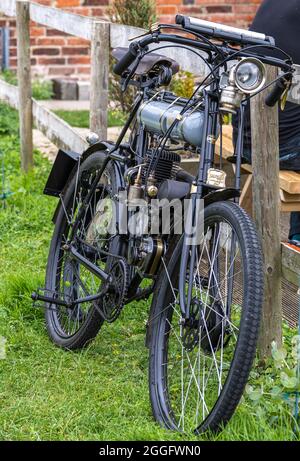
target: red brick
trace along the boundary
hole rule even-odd
[[[256,13],[258,6],[254,4],[242,4],[244,5],[237,4],[239,5],[234,5],[233,8],[234,13],[249,13],[253,15]]]
[[[158,9],[157,10],[158,14],[167,15],[175,15],[177,13],[177,9],[176,6],[160,6],[156,8]]]
[[[92,8],[91,15],[93,17],[98,17],[102,18],[106,17],[106,9],[104,8]]]
[[[109,0],[84,0],[83,2],[83,6],[97,6],[101,5],[105,6],[109,4]]]
[[[82,8],[77,7],[76,9],[72,8],[63,8],[67,11],[72,12],[70,13],[75,13],[79,15],[86,16],[91,16],[91,9],[89,8]]]
[[[30,29],[30,35],[32,36],[39,37],[44,37],[45,35],[45,28],[43,27],[38,27],[32,26]]]
[[[85,46],[89,47],[90,46],[90,42],[86,40],[76,37],[72,37],[70,36],[66,38],[66,44],[72,46],[70,45]]]
[[[205,8],[208,14],[213,14],[217,13],[219,14],[226,13],[231,13],[232,11],[232,6],[228,5],[212,5],[210,6],[206,6],[206,8]]]
[[[50,67],[49,70],[49,75],[63,75],[67,76],[71,75],[75,73],[75,68],[65,67],[67,66],[62,66],[60,67]]]
[[[9,63],[11,68],[16,68],[17,64],[17,59],[13,58],[10,58]]]
[[[195,0],[195,4],[199,4],[203,6],[212,5],[228,4],[231,5],[236,3],[240,1],[238,0],[210,0],[206,1],[200,0]],[[247,0],[248,4],[251,0]]]
[[[46,46],[55,46],[53,45],[61,46],[65,44],[66,40],[62,38],[58,38],[52,37],[54,38],[38,38],[37,41],[37,45]]]
[[[156,4],[159,5],[177,5],[182,4],[183,0],[156,0]]]
[[[179,12],[184,14],[187,15],[191,15],[200,16],[200,14],[202,18],[203,10],[200,6],[196,6],[196,5],[194,6],[180,6],[179,8]],[[174,22],[174,19],[173,20]]]
[[[56,4],[55,6],[59,8],[63,8],[67,7],[76,6],[74,7],[80,6],[80,0],[56,0]]]
[[[32,54],[35,55],[41,55],[52,56],[59,55],[60,53],[60,49],[58,48],[47,47],[43,48],[40,47],[38,48],[33,49]]]
[[[90,74],[90,66],[86,66],[84,67],[76,67],[76,73],[81,75],[84,74]]]
[[[66,62],[65,58],[58,57],[60,58],[52,57],[54,58],[48,57],[39,57],[37,60],[38,64],[41,65],[62,65],[66,64]]]
[[[54,29],[47,29],[46,31],[46,35],[49,36],[67,36],[69,35],[64,32]]]
[[[65,55],[88,55],[89,53],[89,48],[87,47],[63,47],[62,50],[62,54]]]
[[[167,15],[161,15],[160,18],[160,22],[165,24],[165,23],[167,24],[174,23],[174,16],[172,15],[173,16]]]
[[[72,57],[68,58],[68,64],[74,65],[81,64],[90,64],[90,57],[88,56],[81,56],[79,57]]]
[[[31,23],[31,38],[32,54],[39,59],[32,58],[33,72],[39,72],[45,75],[66,75],[87,76],[90,71],[89,42],[52,29],[48,29],[35,23]],[[262,0],[154,0],[157,6],[158,20],[164,23],[175,23],[175,13],[191,15],[204,19],[246,28],[252,20]],[[44,5],[62,8],[75,14],[88,15],[95,17],[108,18],[108,6],[112,0],[34,0]],[[12,49],[11,54],[15,54],[16,42],[15,19],[0,18],[0,26],[10,25],[10,33]],[[16,66],[16,57],[11,56],[11,67]]]

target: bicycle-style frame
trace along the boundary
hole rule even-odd
[[[204,117],[201,149],[197,149],[197,153],[201,154],[197,173],[194,182],[194,188],[191,194],[192,223],[196,212],[196,199],[204,199],[204,204],[209,203],[205,200],[209,197],[209,202],[231,199],[238,200],[240,192],[240,171],[243,149],[244,118],[245,100],[241,103],[239,114],[238,135],[235,149],[236,175],[234,188],[218,190],[207,184],[207,178],[208,170],[213,167],[215,154],[215,141],[218,137],[219,123],[219,96],[220,70],[227,66],[228,61],[244,57],[257,57],[257,48],[264,48],[258,57],[263,63],[279,67],[285,73],[291,73],[291,61],[265,55],[266,44],[251,45],[239,50],[224,43],[220,45],[213,43],[204,36],[178,26],[160,25],[157,30],[146,35],[136,43],[141,51],[137,64],[145,54],[149,53],[148,46],[154,44],[168,43],[167,45],[159,46],[158,49],[165,48],[172,46],[197,50],[198,56],[208,64],[211,70],[210,75],[210,85],[202,90],[202,96],[204,100]],[[128,166],[133,161],[137,164],[141,163],[144,155],[146,134],[143,127],[139,126],[139,158],[128,157],[128,152],[122,143],[126,134],[134,119],[142,103],[149,98],[146,83],[139,92],[127,121],[124,126],[115,145],[105,150],[102,167],[98,172],[73,226],[71,238],[76,235],[77,227],[84,209],[84,203],[88,203],[90,197],[94,194],[99,180],[109,161],[113,161],[117,173],[116,177],[120,188],[125,188],[124,175]],[[182,281],[179,286],[182,314],[187,319],[189,315],[189,303],[185,303],[184,284],[187,260],[193,265],[195,250],[188,245],[183,245],[179,279]],[[69,250],[75,260],[105,282],[109,282],[110,275],[79,253],[71,244]],[[143,278],[139,275],[132,285],[127,303],[151,293],[151,288],[138,293],[135,289]],[[160,32],[165,28],[170,28],[178,30],[184,33],[194,34],[195,40],[184,36]],[[123,86],[133,83],[132,79],[136,66],[123,79]],[[207,57],[199,56],[198,51],[205,52]],[[118,257],[120,248],[116,248],[114,256]],[[92,148],[95,152],[100,145],[95,144]],[[88,301],[84,298],[75,302],[79,303]],[[86,157],[84,153],[78,163]],[[103,150],[103,142],[98,150]],[[95,295],[95,300],[101,295]],[[193,252],[190,258],[189,251]],[[273,45],[268,46],[272,49]],[[222,138],[222,129],[220,134]],[[207,81],[208,77],[203,80]]]

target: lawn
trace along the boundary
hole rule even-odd
[[[19,145],[17,134],[8,130],[0,132],[0,148],[5,154],[5,171],[12,194],[8,199],[5,207],[0,205],[0,335],[7,339],[7,358],[0,360],[0,440],[196,440],[195,438],[170,432],[160,428],[153,420],[148,397],[148,352],[144,345],[145,327],[149,304],[143,301],[126,307],[118,321],[111,325],[105,325],[96,339],[86,350],[76,353],[66,352],[57,348],[49,341],[44,327],[43,312],[32,308],[30,293],[43,283],[48,248],[52,230],[51,218],[56,205],[56,199],[44,196],[42,192],[51,165],[39,152],[35,152],[35,170],[27,176],[20,174]],[[265,396],[263,405],[258,406],[246,396],[223,433],[211,438],[218,440],[293,440],[291,410],[283,403]],[[270,375],[261,374],[258,383],[266,386]],[[258,379],[256,372],[252,377],[255,383]]]
[[[66,110],[56,110],[55,113],[69,124],[74,127],[85,128],[89,128],[89,122],[90,112],[87,110],[70,111]],[[126,120],[126,115],[119,110],[108,110],[108,127],[123,126]]]

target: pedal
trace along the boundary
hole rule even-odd
[[[70,299],[66,299],[65,295],[59,292],[52,290],[44,288],[38,288],[37,291],[31,294],[31,298],[33,301],[33,308],[40,308],[52,310],[56,310],[52,308],[51,309],[51,305],[58,305],[67,308],[72,308],[72,303]],[[45,305],[48,304],[48,306]]]

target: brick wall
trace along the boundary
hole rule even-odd
[[[89,43],[81,39],[69,36],[61,32],[32,24],[31,29],[32,69],[34,74],[49,78],[60,76],[68,76],[80,79],[85,79],[89,77],[90,52]],[[156,0],[158,18],[163,22],[173,22],[175,14],[180,13],[218,22],[244,27],[248,26],[262,0]],[[107,8],[111,0],[34,0],[45,5],[60,8],[79,14],[102,18],[107,17]],[[11,32],[10,66],[15,69],[17,60],[15,21],[0,18],[0,26],[10,26]]]
[[[157,6],[157,11],[160,18],[161,22],[173,22],[175,14],[180,13],[186,15],[198,17],[206,20],[210,20],[244,28],[247,28],[251,22],[262,0],[181,0],[156,0]]]

